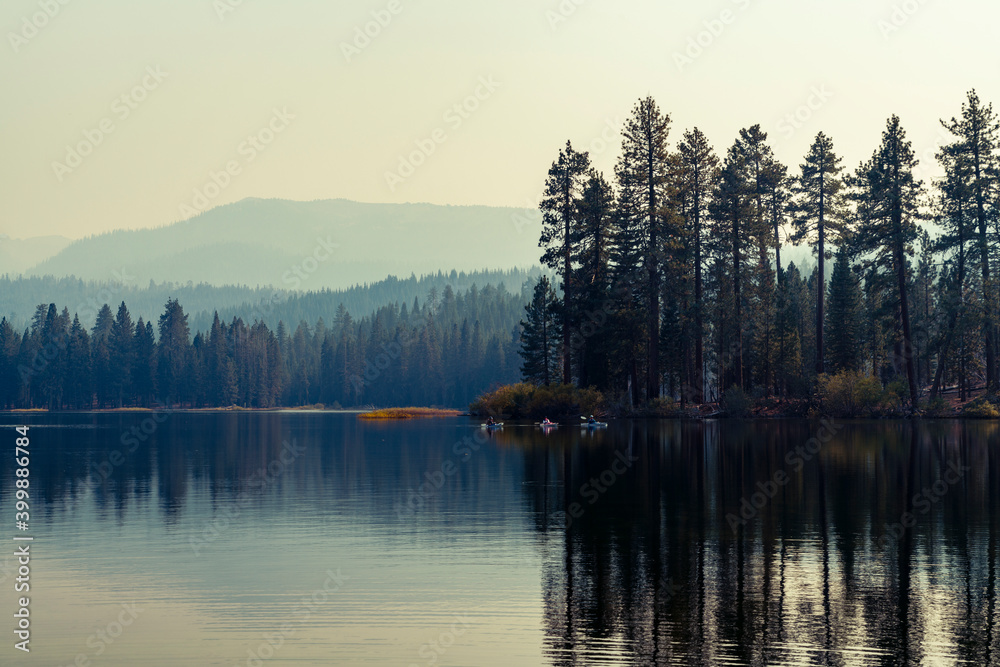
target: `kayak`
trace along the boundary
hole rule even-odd
[[[550,422],[551,423],[541,423],[537,424],[540,428],[544,429],[551,428],[555,428],[559,426],[557,425],[559,424]]]
[[[497,423],[492,425],[488,424],[482,424],[481,427],[482,428],[489,430],[495,430],[503,427],[503,423]]]
[[[588,428],[603,428],[608,426],[608,423],[604,422],[594,422],[592,423],[587,423],[581,424],[581,427]]]

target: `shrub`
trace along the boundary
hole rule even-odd
[[[880,403],[880,412],[884,415],[888,415],[897,416],[905,414],[908,410],[910,400],[909,395],[909,386],[906,380],[898,378],[888,384],[882,392]]]
[[[751,411],[753,404],[752,397],[744,391],[741,387],[735,385],[724,392],[720,406],[727,415],[732,417],[741,418],[747,416]]]
[[[928,402],[925,408],[925,415],[933,417],[942,417],[951,415],[952,411],[948,402],[942,397],[938,396]]]
[[[480,416],[500,416],[516,419],[577,416],[583,414],[592,414],[603,412],[605,405],[603,395],[595,389],[581,389],[571,385],[559,385],[537,386],[527,383],[502,386],[477,398],[470,406],[470,413]]]
[[[680,403],[671,397],[659,397],[640,406],[633,410],[622,410],[623,414],[631,412],[632,416],[639,417],[650,417],[669,418],[682,417],[686,415],[686,411],[681,409]]]
[[[818,377],[817,396],[824,413],[840,417],[870,416],[879,409],[883,392],[880,384],[876,378],[854,371],[842,371],[834,375],[823,374]]]
[[[1000,398],[983,394],[964,406],[961,414],[965,417],[970,418],[993,419],[1000,418],[1000,411],[997,404],[1000,403]]]
[[[521,412],[537,388],[529,383],[518,383],[511,385],[504,385],[477,398],[470,406],[470,413],[480,416],[491,416],[512,415]]]

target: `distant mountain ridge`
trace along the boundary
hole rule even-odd
[[[153,229],[121,230],[77,240],[24,272],[29,276],[74,276],[83,280],[112,281],[124,275],[136,285],[165,282],[260,286],[302,290],[339,289],[384,279],[388,275],[429,274],[443,269],[463,271],[530,266],[538,264],[538,228],[524,221],[541,219],[535,210],[478,206],[443,206],[428,204],[368,204],[339,199],[302,202],[274,199],[248,199],[215,208],[188,220]]]

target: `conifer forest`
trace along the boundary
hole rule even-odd
[[[206,407],[418,405],[464,407],[483,391],[522,378],[530,383],[595,388],[618,404],[636,406],[667,399],[692,404],[718,401],[727,390],[772,397],[809,397],[822,377],[851,372],[876,380],[914,408],[949,388],[961,395],[998,388],[998,277],[1000,261],[1000,123],[992,107],[972,92],[942,124],[950,139],[934,156],[943,176],[928,182],[918,178],[918,158],[899,117],[889,117],[869,158],[852,168],[838,155],[835,138],[819,132],[798,166],[778,162],[760,125],[743,128],[728,147],[716,148],[697,127],[680,131],[652,97],[638,101],[622,129],[621,147],[613,175],[598,172],[570,140],[559,150],[544,181],[539,242],[543,271],[512,292],[501,286],[432,288],[422,300],[386,302],[367,312],[314,308],[298,322],[214,318],[205,330],[192,331],[182,303],[169,297],[157,321],[133,320],[127,303],[103,304],[91,328],[63,304],[40,304],[22,332],[6,318],[0,321],[0,408],[86,409],[170,404]],[[789,244],[810,246],[815,260],[802,267],[781,258]]]

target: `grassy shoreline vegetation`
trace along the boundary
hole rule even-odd
[[[876,378],[852,371],[846,371],[832,375],[820,375],[816,392],[808,398],[784,398],[764,395],[760,392],[746,392],[735,386],[723,393],[722,399],[716,403],[692,404],[665,397],[636,406],[610,401],[600,392],[592,388],[580,389],[572,385],[536,385],[525,382],[498,387],[481,395],[469,406],[469,413],[476,416],[520,420],[548,418],[565,419],[590,414],[616,418],[652,418],[685,419],[722,418],[790,419],[813,418],[823,415],[841,418],[869,418],[878,419],[916,417],[925,418],[1000,419],[1000,394],[980,393],[968,401],[949,400],[942,395],[922,406],[918,412],[911,411],[907,402],[907,387],[898,381],[883,388]]]
[[[401,420],[424,418],[438,418],[455,417],[463,414],[461,410],[412,407],[406,408],[390,408],[378,409],[367,412],[360,413],[357,418],[367,421],[378,421]]]

